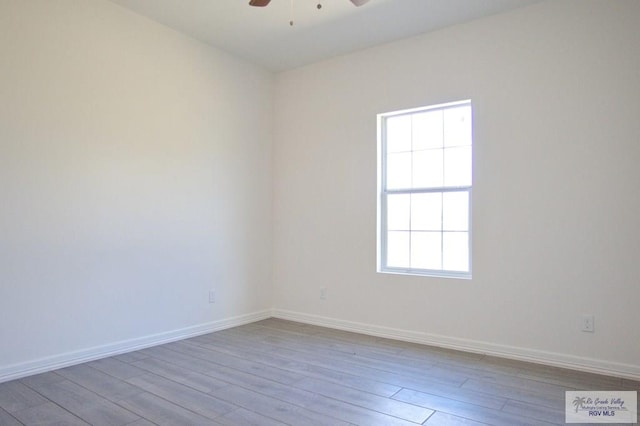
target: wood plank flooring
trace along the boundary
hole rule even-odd
[[[566,390],[640,390],[640,383],[618,378],[596,375],[389,340],[276,319],[268,320],[0,384],[0,425],[238,425],[443,425],[535,425],[564,424],[564,394]]]

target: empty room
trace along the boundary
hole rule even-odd
[[[0,425],[540,425],[574,423],[637,423],[640,373],[640,0],[0,0]]]

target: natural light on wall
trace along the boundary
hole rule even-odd
[[[378,271],[383,272],[466,278],[471,278],[471,203],[472,181],[472,108],[470,100],[415,109],[378,114]]]

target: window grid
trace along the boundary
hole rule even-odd
[[[379,185],[380,189],[379,210],[379,230],[378,271],[389,272],[461,278],[471,278],[471,196],[472,192],[471,171],[472,140],[471,133],[471,101],[464,101],[455,103],[379,115]],[[413,197],[420,194],[441,194],[439,209],[439,229],[419,229],[414,227],[414,204],[418,201]],[[416,153],[441,151],[441,157],[439,186],[420,185],[416,180],[416,170],[425,165],[419,163]],[[414,257],[417,250],[417,236],[421,235],[425,238],[439,233],[439,252],[438,267],[419,267],[415,267]],[[418,144],[415,135],[415,115],[440,112],[440,123],[436,125],[435,133],[440,133],[437,145],[424,147],[424,139]],[[445,207],[445,194],[466,193],[466,226],[461,229],[449,229],[445,224],[450,221],[445,216],[445,211],[451,207]],[[408,194],[408,215],[405,229],[389,229],[389,196]],[[398,186],[395,181],[392,189],[388,187],[389,158],[396,154],[410,154],[410,170],[404,186]],[[410,121],[409,134],[411,135],[408,145],[401,148],[389,149],[388,135],[390,131],[388,125],[389,119],[407,117]],[[390,264],[389,239],[394,231],[408,238],[405,265],[399,266]],[[463,107],[468,114],[468,134],[465,138],[465,126],[461,125],[453,130],[453,144],[446,123],[445,111]],[[465,260],[456,267],[452,267],[456,259],[449,259],[451,250],[446,247],[455,235],[465,235],[466,247],[462,250]],[[468,163],[460,176],[449,179],[447,167],[460,168],[460,164],[464,165],[464,155],[447,165],[447,154],[452,155],[456,148],[460,152],[468,151]],[[406,144],[399,137],[394,143]],[[459,205],[457,209],[453,209],[459,216],[461,209]],[[430,259],[423,259],[423,266]],[[451,185],[465,181],[463,185]],[[427,127],[427,133],[433,130]]]

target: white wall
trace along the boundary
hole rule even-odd
[[[286,317],[496,353],[640,378],[640,285],[638,263],[640,256],[640,87],[640,2],[632,0],[556,0],[279,74],[276,85],[274,275],[276,314]],[[474,110],[473,277],[471,281],[382,274],[376,274],[376,113],[471,98]],[[581,314],[595,314],[594,334],[580,332]],[[319,300],[319,288],[327,286],[327,300]]]
[[[273,305],[277,315],[496,353],[576,365],[640,378],[640,290],[636,263],[640,253],[640,167],[640,78],[639,1],[554,1],[346,56],[278,75],[275,87],[275,127],[272,132],[274,81],[269,73],[113,5],[99,0],[0,0],[0,380],[46,367],[265,315]],[[376,113],[468,98],[473,100],[475,116],[474,277],[469,281],[375,274]],[[596,315],[595,334],[578,331],[583,313]],[[208,289],[216,288],[218,303],[207,304]],[[328,287],[327,300],[319,300],[319,287]],[[271,141],[276,141],[272,172]]]
[[[105,1],[93,0],[0,0],[0,378],[59,362],[210,327],[218,321],[259,313],[271,307],[271,172],[273,76],[266,71],[211,48]],[[207,299],[209,288],[216,288],[218,301],[210,306]]]

